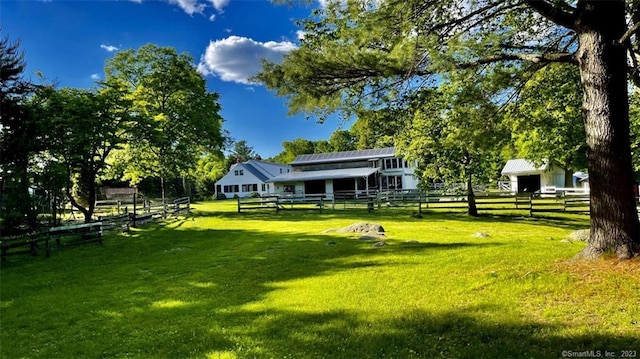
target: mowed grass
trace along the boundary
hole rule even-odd
[[[589,226],[585,216],[560,219],[501,217],[470,218],[462,214],[425,213],[424,219],[411,218],[411,209],[351,210],[259,212],[237,214],[234,200],[197,204],[193,216],[134,229],[128,234],[109,234],[102,245],[94,244],[62,248],[50,257],[10,256],[0,270],[0,358],[496,358],[560,358],[563,351],[606,350],[610,351],[635,350],[640,356],[640,261],[619,262],[610,259],[586,263],[572,260],[585,244],[561,242],[572,230]],[[387,232],[387,246],[376,248],[354,235],[338,233],[322,234],[325,229],[343,227],[361,221],[381,223]]]

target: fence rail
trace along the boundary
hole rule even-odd
[[[425,193],[413,190],[366,193],[362,191],[353,191],[347,194],[342,192],[337,196],[333,194],[316,194],[310,195],[298,194],[270,195],[257,198],[238,198],[238,213],[249,210],[315,209],[321,210],[330,206],[331,209],[365,208],[371,211],[375,208],[390,207],[417,207],[419,213],[423,210],[464,211],[468,208],[468,199],[465,193]],[[589,214],[590,201],[589,196],[585,194],[563,191],[553,195],[497,193],[478,193],[475,198],[477,211],[522,211],[531,216],[537,213],[566,213]]]
[[[141,208],[135,207],[130,211],[124,206],[124,212],[106,211],[107,215],[99,215],[96,222],[84,223],[72,223],[61,226],[53,227],[37,232],[0,238],[0,257],[5,261],[7,254],[28,253],[36,256],[43,245],[48,258],[54,240],[57,248],[62,248],[61,240],[64,239],[64,245],[90,242],[95,241],[102,243],[102,236],[104,232],[116,230],[127,231],[132,227],[157,219],[165,218],[169,215],[176,216],[190,213],[190,197],[183,197],[175,200],[169,204],[151,206],[149,201],[144,201],[145,205]],[[117,202],[105,202],[111,206]]]
[[[277,212],[281,210],[317,210],[322,211],[325,205],[325,200],[323,196],[312,195],[308,196],[291,196],[269,195],[255,198],[237,198],[238,213],[249,210],[274,210]]]

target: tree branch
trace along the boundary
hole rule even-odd
[[[575,21],[577,20],[577,17],[573,14],[567,11],[563,10],[546,0],[523,0],[527,5],[534,10],[544,17],[557,24],[572,30],[576,29]]]

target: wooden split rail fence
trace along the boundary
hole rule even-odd
[[[301,195],[293,196],[271,195],[254,198],[238,198],[238,214],[244,211],[259,210],[315,209],[321,210],[327,206],[335,209],[337,204],[344,204],[344,209],[351,208],[365,208],[369,211],[373,211],[375,207],[379,209],[383,207],[411,207],[418,206],[419,212],[424,209],[464,211],[467,207],[468,203],[466,195],[450,195],[434,194],[426,195],[415,191],[411,192],[407,191],[400,193],[382,193],[367,196],[363,195],[359,197],[355,196],[341,199],[334,196],[327,200],[325,194],[317,195]],[[520,194],[518,195],[476,195],[476,204],[478,211],[526,211],[531,217],[536,213],[589,213],[589,197],[585,195],[568,195],[543,197],[529,194]]]
[[[478,211],[509,211],[520,210],[528,212],[531,217],[536,213],[569,213],[588,214],[590,202],[589,197],[585,195],[558,196],[542,197],[529,194],[523,194],[512,196],[476,196],[475,200]],[[444,210],[463,209],[468,207],[468,201],[466,196],[425,196],[417,199],[419,210],[426,209],[439,209]]]
[[[190,213],[190,201],[189,196],[173,200],[173,205],[160,206],[156,211],[152,211],[150,207],[142,213],[133,212],[104,216],[99,216],[97,222],[61,226],[49,228],[45,231],[35,232],[30,234],[6,237],[0,238],[0,257],[5,261],[8,254],[29,253],[35,256],[44,248],[46,257],[49,257],[55,241],[56,248],[68,245],[95,242],[102,244],[103,233],[116,230],[127,232],[130,228],[152,220],[156,218],[164,218],[168,215],[176,216]]]
[[[325,205],[323,196],[289,197],[283,197],[276,195],[270,195],[254,198],[237,198],[238,209],[238,213],[250,210],[274,210],[277,212],[281,210],[317,210],[322,211]]]
[[[6,260],[7,254],[29,253],[34,256],[38,254],[43,245],[48,258],[52,248],[52,243],[55,242],[57,248],[61,247],[63,238],[69,239],[63,245],[80,244],[94,242],[98,242],[102,245],[103,227],[103,222],[94,222],[92,223],[62,226],[50,228],[46,231],[34,233],[24,236],[5,237],[0,240],[1,255],[2,260]]]

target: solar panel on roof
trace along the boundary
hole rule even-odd
[[[389,156],[394,156],[395,152],[395,148],[391,147],[379,149],[355,150],[330,153],[298,155],[293,162],[295,164],[320,163],[327,162],[331,162],[349,160],[354,160],[369,159],[374,157]]]

